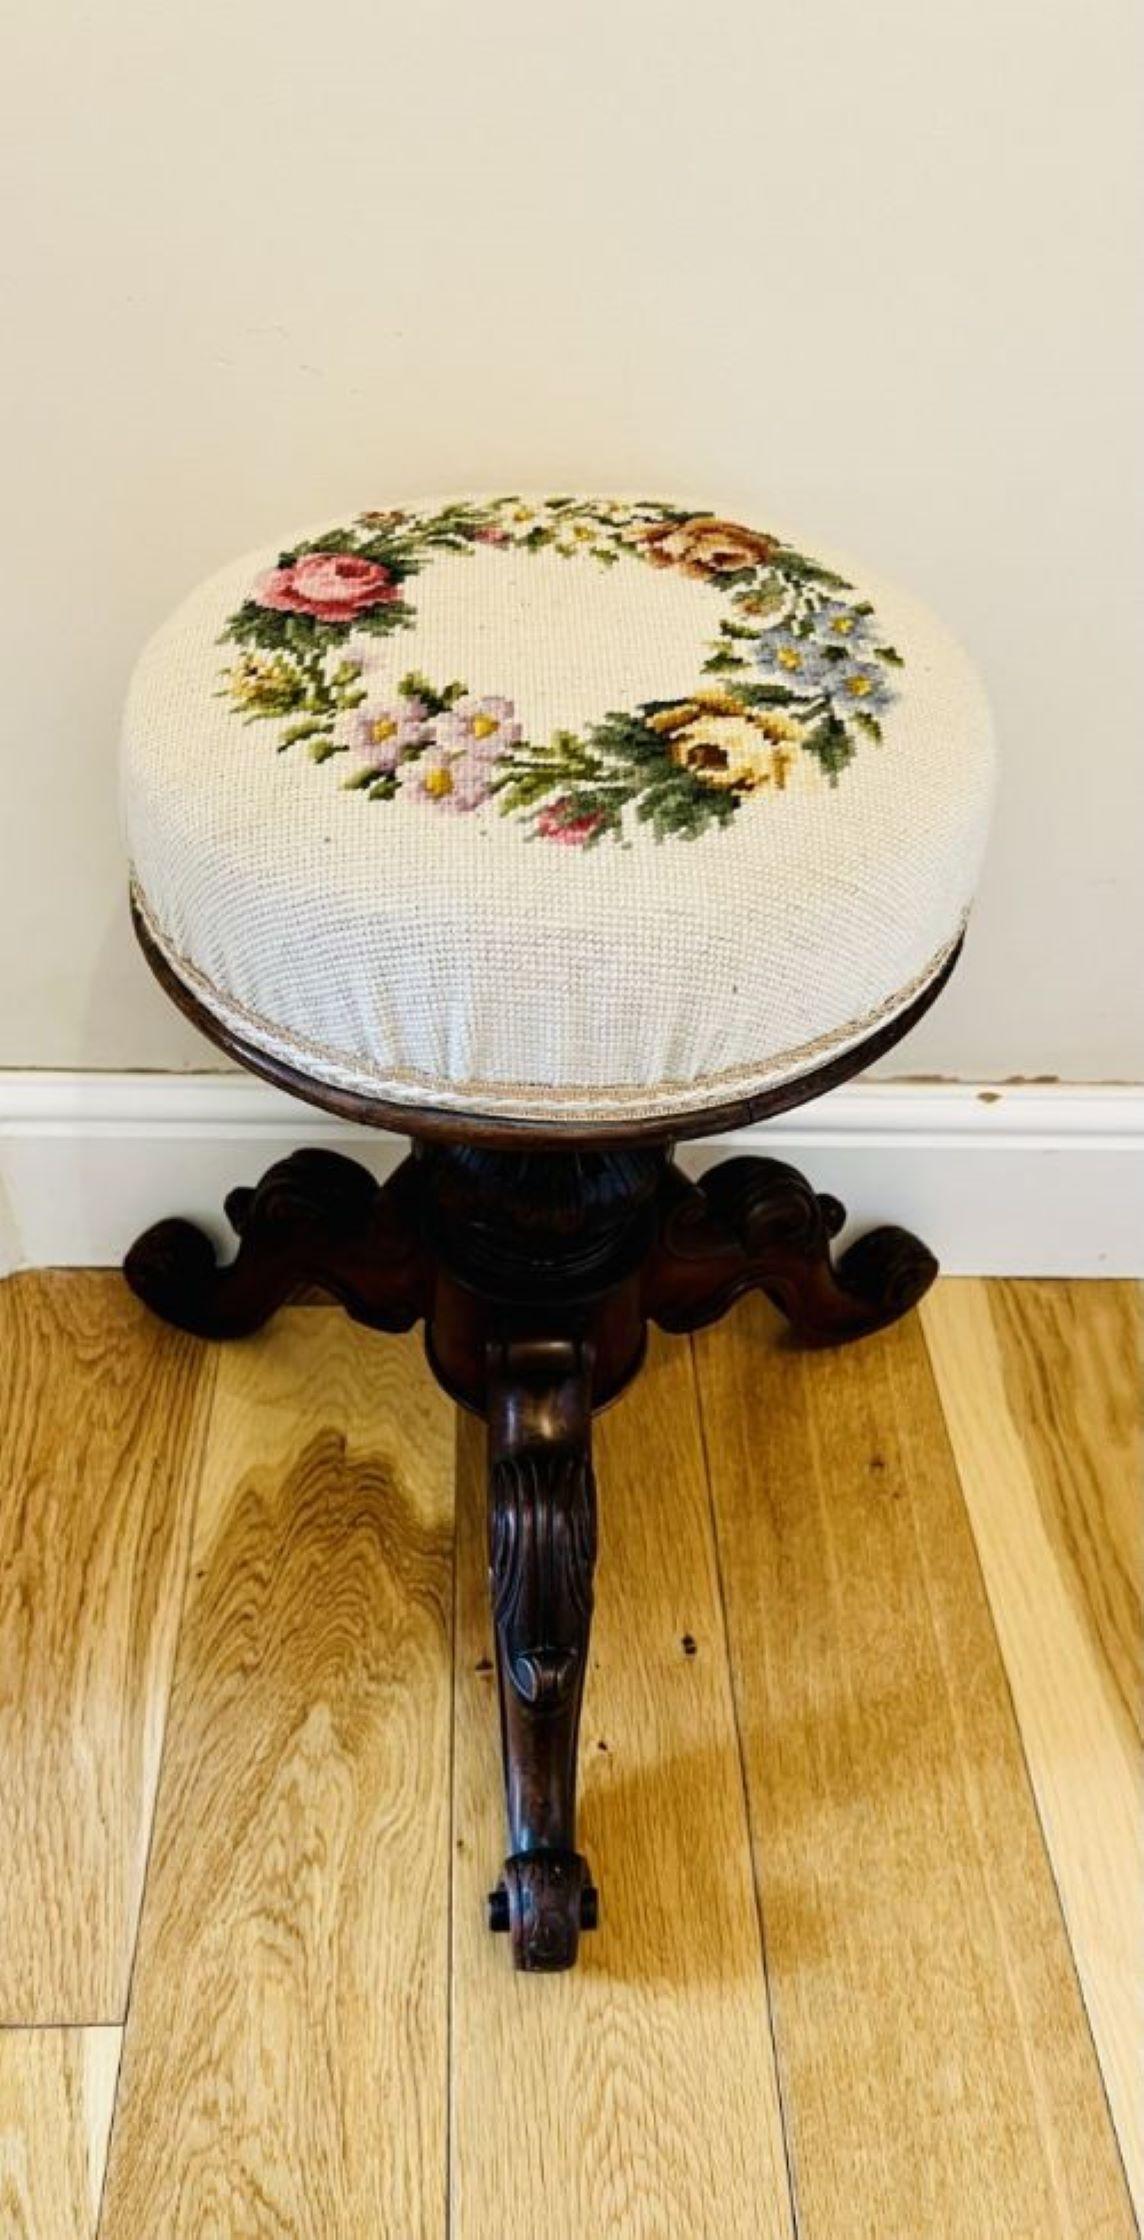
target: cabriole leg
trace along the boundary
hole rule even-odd
[[[786,1317],[798,1343],[831,1346],[883,1329],[914,1307],[936,1278],[939,1263],[924,1244],[904,1228],[883,1226],[864,1235],[835,1261],[830,1246],[846,1220],[839,1200],[817,1192],[797,1170],[770,1158],[742,1156],[715,1165],[695,1184],[674,1168],[663,1180],[658,1239],[641,1272],[643,1304],[648,1317],[668,1331],[692,1331],[715,1321],[747,1290],[762,1289]]]
[[[384,1330],[405,1330],[425,1312],[430,1293],[428,1264],[421,1238],[418,1180],[413,1162],[407,1159],[383,1187],[359,1163],[323,1149],[303,1149],[271,1167],[255,1188],[235,1188],[226,1199],[226,1214],[240,1241],[235,1259],[220,1265],[208,1235],[183,1218],[165,1219],[148,1230],[131,1246],[123,1266],[135,1296],[163,1319],[204,1338],[227,1339],[253,1334],[298,1292],[314,1285],[332,1293],[355,1319]]]
[[[503,1745],[509,1849],[502,1882],[490,1897],[490,1926],[510,1934],[516,1967],[534,1972],[566,1969],[576,1961],[580,1931],[596,1926],[596,1894],[575,1841],[577,1745],[589,1640],[596,1533],[594,1484],[590,1451],[590,1362],[585,1348],[572,1340],[513,1342],[491,1348],[489,1394],[489,1557]]]

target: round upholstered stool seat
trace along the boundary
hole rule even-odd
[[[888,1223],[843,1244],[844,1205],[780,1159],[739,1153],[691,1179],[674,1163],[671,1139],[758,1117],[819,1092],[897,1038],[938,991],[958,952],[983,842],[992,779],[988,714],[965,657],[916,602],[791,536],[689,506],[624,499],[491,497],[370,510],[236,562],[191,596],[142,657],[126,728],[126,794],[137,927],[153,965],[175,1000],[233,1055],[300,1095],[417,1139],[386,1179],[330,1148],[302,1147],[224,1199],[238,1249],[220,1258],[210,1233],[174,1214],[137,1237],[124,1268],[137,1297],[174,1326],[219,1340],[253,1335],[290,1299],[317,1289],[379,1333],[421,1326],[437,1382],[487,1426],[489,1579],[509,1845],[487,1917],[529,1973],[573,1966],[582,1934],[608,1925],[577,1837],[577,1745],[590,1642],[597,1512],[591,1423],[639,1374],[650,1327],[681,1334],[709,1326],[748,1290],[764,1293],[804,1345],[867,1338],[912,1310],[938,1272],[924,1241]]]
[[[238,560],[197,590],[150,643],[133,681],[125,737],[126,809],[137,915],[153,953],[225,1040],[326,1088],[432,1112],[611,1130],[651,1119],[687,1121],[810,1076],[910,1010],[940,978],[962,934],[986,829],[993,763],[987,710],[971,667],[942,627],[909,596],[765,523],[753,527],[684,505],[625,499],[492,497],[369,510]]]

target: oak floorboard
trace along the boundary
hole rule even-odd
[[[113,2024],[123,2018],[146,1859],[214,1359],[208,1349],[153,1322],[113,1273],[39,1271],[0,1282],[0,1957],[0,2024]]]
[[[258,1340],[221,1349],[109,2165],[101,2240],[437,2240],[445,2232],[452,1577],[453,1410],[431,1382],[417,1341],[377,1337],[328,1309],[304,1307],[282,1316]]]
[[[81,2029],[36,2028],[0,2030],[0,2232],[5,2240],[95,2240],[122,2033],[116,2026]]]
[[[921,1325],[916,1316],[878,1337],[832,1353],[798,1354],[776,1343],[777,1318],[762,1300],[748,1301],[696,1349],[728,1614],[730,1649],[752,1808],[755,1861],[802,2240],[1127,2240],[1135,2225]]]
[[[1141,1780],[1144,1707],[1144,1628],[1141,1610],[1142,1532],[1140,1294],[1131,1282],[964,1281],[944,1283],[926,1304],[924,1323],[1092,2029],[1138,2214],[1144,2217],[1144,1793]]]
[[[787,2240],[791,2214],[714,1550],[691,1365],[686,1344],[655,1341],[644,1377],[595,1428],[601,1547],[581,1749],[581,1840],[600,1890],[601,1928],[582,1940],[577,1971],[548,1977],[514,1975],[506,1940],[487,1933],[484,1901],[505,1853],[497,1713],[485,1571],[485,1477],[481,1426],[463,1422],[459,1441],[455,1784],[453,2240],[488,2240],[501,2233],[555,2240],[664,2240]]]

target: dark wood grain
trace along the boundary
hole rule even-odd
[[[553,1972],[575,1964],[580,1930],[596,1927],[596,1896],[585,1861],[576,1850],[576,1763],[582,1698],[587,1667],[596,1545],[596,1497],[590,1450],[591,1358],[585,1347],[567,1342],[532,1342],[498,1347],[489,1369],[489,1569],[504,1754],[509,1848],[502,1881],[490,1899],[490,1926],[510,1933],[516,1966],[530,1972]]]
[[[383,1187],[356,1163],[326,1151],[301,1151],[272,1168],[254,1191],[232,1192],[227,1208],[241,1241],[234,1262],[220,1267],[206,1235],[181,1220],[161,1222],[133,1245],[125,1266],[132,1289],[166,1319],[204,1336],[243,1337],[261,1326],[283,1303],[316,1285],[340,1300],[355,1320],[393,1332],[423,1320],[428,1359],[442,1387],[489,1422],[490,1574],[498,1670],[510,1854],[489,1908],[492,1928],[509,1931],[515,1965],[537,1973],[573,1965],[581,1930],[596,1925],[596,1895],[575,1838],[576,1750],[588,1644],[595,1537],[595,1491],[590,1452],[591,1417],[629,1384],[643,1361],[649,1319],[678,1332],[714,1321],[744,1290],[761,1289],[783,1310],[800,1341],[828,1345],[884,1327],[912,1307],[937,1273],[933,1256],[904,1230],[878,1229],[833,1264],[830,1248],[844,1209],[780,1161],[734,1158],[692,1184],[675,1169],[666,1146],[500,1148],[422,1142]]]
[[[905,1229],[885,1225],[864,1235],[834,1265],[829,1246],[846,1219],[838,1199],[817,1193],[797,1170],[777,1160],[745,1156],[722,1162],[694,1184],[675,1171],[665,1179],[659,1237],[642,1276],[647,1315],[668,1331],[693,1331],[714,1322],[747,1290],[762,1290],[784,1314],[800,1344],[834,1344],[884,1328],[915,1305],[935,1279],[939,1265],[930,1250]]]
[[[155,974],[179,1007],[232,1057],[300,1097],[355,1120],[412,1134],[414,1151],[383,1187],[355,1162],[322,1150],[299,1151],[226,1202],[241,1243],[233,1263],[221,1266],[206,1235],[180,1219],[161,1221],[131,1247],[125,1273],[137,1295],[167,1319],[202,1336],[241,1337],[259,1328],[284,1304],[316,1287],[339,1299],[354,1319],[388,1332],[423,1322],[427,1357],[441,1387],[488,1422],[490,1569],[509,1841],[502,1878],[490,1899],[490,1926],[508,1932],[517,1968],[548,1973],[574,1964],[581,1930],[596,1926],[596,1894],[575,1837],[577,1740],[589,1641],[595,1537],[591,1418],[629,1385],[644,1360],[649,1322],[680,1333],[712,1323],[746,1290],[765,1291],[803,1344],[830,1345],[883,1328],[914,1306],[938,1272],[932,1253],[903,1229],[879,1228],[832,1261],[844,1209],[780,1161],[734,1158],[691,1183],[671,1163],[679,1116],[589,1125],[470,1116],[338,1091],[265,1055],[221,1025],[173,971],[136,913],[136,932]],[[688,1115],[682,1127],[695,1136],[779,1112],[845,1080],[899,1039],[934,1000],[955,966],[958,951],[912,1005],[840,1057],[764,1094]]]

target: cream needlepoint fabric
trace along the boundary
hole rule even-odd
[[[776,531],[660,500],[498,496],[373,509],[239,560],[196,590],[147,647],[132,685],[125,726],[124,785],[135,894],[147,928],[175,971],[220,1022],[315,1079],[399,1102],[552,1122],[686,1114],[772,1087],[841,1053],[912,1002],[940,970],[965,925],[988,822],[993,760],[988,710],[969,662],[932,615],[907,596]]]

